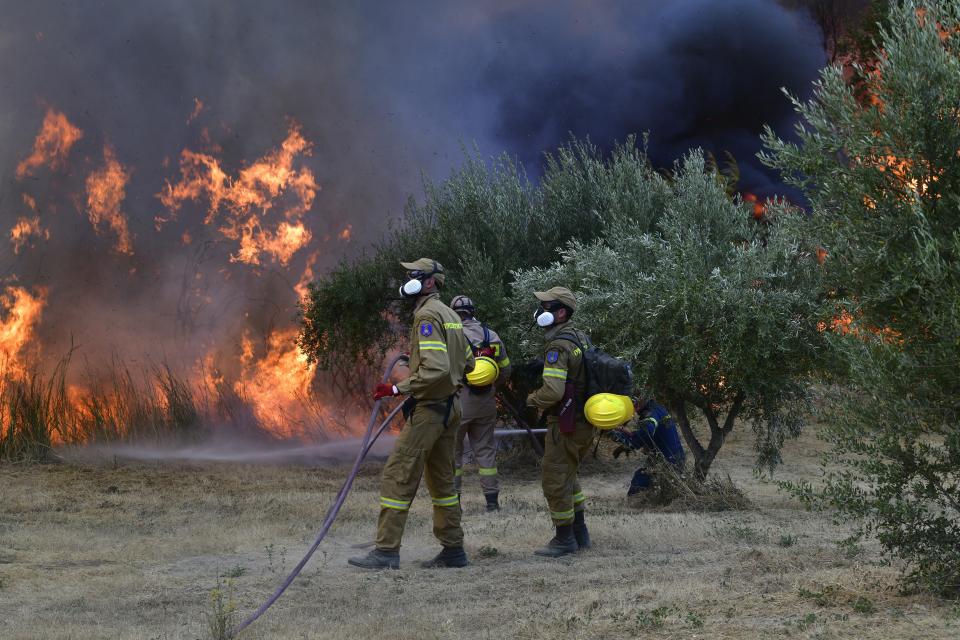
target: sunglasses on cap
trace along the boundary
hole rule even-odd
[[[434,275],[440,272],[437,267],[437,263],[435,261],[432,268],[430,271],[418,270],[412,270],[407,273],[409,279],[421,279],[429,277]]]

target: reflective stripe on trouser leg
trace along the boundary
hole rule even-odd
[[[469,438],[474,457],[479,469],[480,483],[484,494],[498,493],[500,489],[498,476],[496,468],[496,458],[497,450],[495,436],[496,419],[497,417],[495,395],[491,392],[482,396],[473,396],[464,402],[464,417],[462,431],[466,433]]]
[[[381,480],[380,511],[378,522],[376,545],[380,550],[395,550],[399,548],[411,504],[416,492],[424,468],[425,452],[422,448],[400,445],[403,434],[409,430],[405,429],[386,462]]]
[[[438,448],[442,449],[448,460],[450,480],[450,490],[443,495],[452,495],[453,457],[453,441],[454,431],[444,429],[442,423],[443,413],[420,403],[401,432],[384,468],[381,480],[380,499],[381,508],[378,521],[376,548],[383,550],[394,550],[399,548],[411,504],[425,470]]]
[[[559,433],[556,419],[549,419],[549,432],[545,440],[545,449],[542,467],[542,485],[552,520],[556,526],[571,524],[578,506],[574,499],[574,495],[582,496],[577,478],[577,473],[580,462],[589,449],[593,438],[593,428],[585,423],[577,423],[574,434],[564,435]]]
[[[425,478],[433,503],[433,533],[444,547],[459,547],[463,545],[463,531],[461,527],[461,509],[455,486],[455,472],[454,461],[457,435],[461,416],[459,402],[454,402],[450,415],[447,428],[442,427],[443,413],[434,412],[441,432],[434,445],[428,453],[425,468]],[[434,416],[428,416],[431,421]]]
[[[583,511],[585,508],[586,497],[581,490],[580,492],[574,492],[573,499],[575,511]]]

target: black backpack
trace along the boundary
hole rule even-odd
[[[599,393],[611,393],[630,397],[633,393],[633,377],[631,365],[627,362],[609,354],[596,347],[587,338],[586,349],[576,335],[566,334],[560,334],[557,338],[566,340],[578,346],[582,353],[582,360],[586,375],[586,397],[588,398]]]

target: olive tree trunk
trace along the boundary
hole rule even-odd
[[[671,409],[685,441],[693,456],[694,462],[694,471],[696,479],[702,481],[706,478],[711,466],[727,437],[732,431],[736,420],[742,408],[746,396],[741,390],[735,397],[721,425],[717,411],[706,402],[694,402],[688,399],[679,399],[671,402]],[[688,406],[698,407],[706,419],[710,432],[709,442],[705,446],[701,443],[691,427],[688,412]]]

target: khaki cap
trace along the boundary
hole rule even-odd
[[[432,271],[437,271],[432,275],[443,285],[445,278],[443,267],[439,262],[429,258],[421,258],[412,262],[405,262],[401,261],[400,265],[409,271],[421,271],[428,274]]]
[[[572,310],[576,310],[576,298],[572,291],[564,287],[554,287],[544,292],[534,292],[534,294],[540,301],[547,302],[559,302],[568,307]]]

